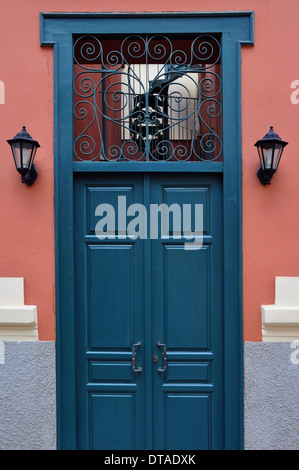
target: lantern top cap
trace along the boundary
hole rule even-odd
[[[40,144],[36,141],[32,139],[31,135],[27,132],[26,127],[27,126],[22,126],[22,130],[18,133],[17,133],[13,139],[12,139],[6,141],[10,144],[12,144],[13,142],[24,141],[22,140],[29,141],[37,147],[40,147]]]
[[[274,132],[274,130],[273,126],[270,126],[270,130],[268,132],[263,138],[264,139],[277,139],[281,140],[281,139],[278,134]]]
[[[17,138],[23,138],[32,139],[32,138],[28,132],[27,133],[26,126],[22,126],[22,130],[14,137]]]
[[[263,140],[270,139],[277,139],[281,140],[281,139],[277,133],[275,131],[274,133],[274,129],[273,126],[270,126],[270,130],[268,132],[263,138]]]
[[[280,143],[283,146],[285,146],[289,143],[282,140],[276,132],[274,132],[273,126],[270,126],[270,128],[268,132],[262,139],[258,140],[255,144],[255,146],[261,145],[263,142],[267,142],[271,141]]]

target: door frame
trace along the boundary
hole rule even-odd
[[[158,162],[131,162],[130,166],[115,162],[104,166],[96,171],[138,171],[218,172],[223,173],[223,206],[224,298],[224,355],[225,379],[224,383],[225,435],[225,449],[243,449],[243,303],[242,290],[243,286],[242,263],[242,165],[241,134],[241,45],[253,45],[254,25],[254,12],[250,11],[235,12],[135,13],[40,13],[40,46],[52,46],[54,50],[54,162],[56,304],[56,355],[57,377],[57,444],[59,449],[76,449],[76,374],[74,305],[73,212],[73,172],[95,171],[91,162],[73,162],[73,102],[72,98],[73,62],[73,34],[87,34],[116,32],[125,34],[136,33],[209,33],[222,35],[223,128],[223,162],[204,163],[192,162],[188,163],[170,162],[163,166]]]

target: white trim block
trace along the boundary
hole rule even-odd
[[[24,302],[24,278],[0,278],[0,341],[34,341],[38,339],[37,306],[27,306]]]
[[[262,318],[262,338],[264,342],[291,342],[299,339],[299,277],[275,277],[275,304],[266,306],[264,305],[261,306]]]

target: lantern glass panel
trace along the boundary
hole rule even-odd
[[[20,142],[16,142],[12,145],[12,149],[15,162],[16,167],[18,170],[21,169],[21,149]]]
[[[32,163],[33,159],[32,157],[35,152],[32,150],[37,149],[29,142],[22,142],[22,163],[23,169],[27,169],[29,170],[31,166],[31,161]]]
[[[265,169],[270,169],[272,168],[273,154],[273,149],[272,145],[266,149],[265,150],[264,156],[265,160]]]
[[[275,144],[274,152],[273,169],[277,170],[279,163],[283,148],[284,147],[280,144]]]
[[[263,156],[263,151],[261,146],[259,146],[261,145],[257,146],[259,157],[262,168],[264,167]]]

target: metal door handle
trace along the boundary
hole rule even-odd
[[[137,374],[141,374],[143,371],[144,370],[140,367],[137,367],[136,369],[136,362],[135,349],[137,346],[140,350],[142,346],[142,342],[141,341],[137,341],[139,342],[133,344],[132,347],[132,367],[133,371],[139,373]]]
[[[167,349],[165,344],[159,341],[158,341],[156,345],[159,349],[163,348],[163,368],[159,367],[157,370],[157,371],[160,375],[161,373],[166,371],[167,365]]]

